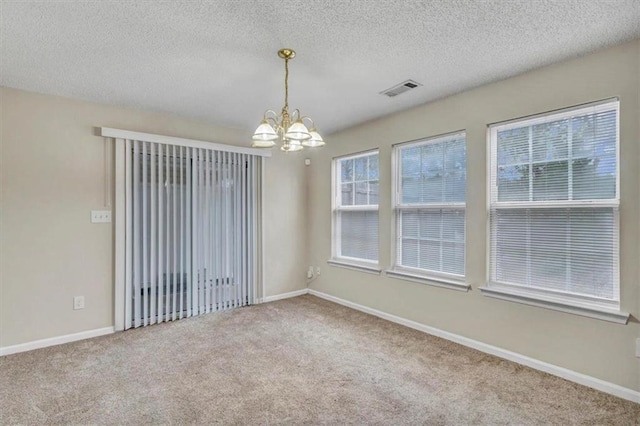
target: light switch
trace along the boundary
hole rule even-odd
[[[109,210],[92,210],[91,213],[91,222],[94,223],[110,223],[111,221],[111,211]]]
[[[73,309],[76,310],[84,309],[85,305],[84,298],[84,296],[74,296],[73,301]]]

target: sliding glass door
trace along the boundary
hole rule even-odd
[[[137,327],[252,304],[256,297],[260,172],[261,158],[254,155],[192,147],[131,140],[126,140],[126,229],[125,328]]]

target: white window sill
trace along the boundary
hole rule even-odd
[[[335,259],[331,259],[326,262],[332,266],[344,268],[378,275],[381,273],[381,269],[380,269],[374,264],[369,265],[349,262],[347,261]]]
[[[627,324],[630,314],[622,311],[597,306],[592,304],[574,303],[568,298],[559,297],[543,296],[513,289],[501,287],[486,286],[479,288],[482,294],[489,297],[514,302],[530,305],[593,318],[621,324]]]
[[[444,288],[466,292],[470,289],[469,285],[462,281],[451,280],[446,278],[422,275],[414,274],[399,270],[385,270],[386,274],[390,277],[419,283]]]

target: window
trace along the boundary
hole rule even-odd
[[[394,207],[396,224],[395,263],[391,275],[404,273],[444,282],[456,283],[464,285],[465,263],[465,211],[466,189],[466,141],[464,132],[461,132],[394,146],[395,172],[395,186]]]
[[[588,304],[595,307],[619,309],[618,238],[618,208],[619,202],[618,179],[618,101],[610,101],[536,117],[490,126],[491,167],[490,178],[490,287],[520,292],[530,297],[574,305]]]
[[[334,199],[333,212],[333,251],[332,256],[334,261],[363,266],[364,268],[377,266],[378,260],[378,205],[379,183],[378,151],[334,159],[333,166]]]

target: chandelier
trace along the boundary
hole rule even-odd
[[[284,105],[279,115],[274,110],[267,110],[264,114],[262,121],[256,130],[252,138],[252,147],[261,148],[270,148],[276,145],[276,140],[281,140],[281,150],[288,152],[292,152],[301,150],[305,147],[319,147],[324,145],[325,143],[317,131],[313,122],[310,118],[302,115],[298,109],[294,110],[290,115],[288,108],[288,61],[295,57],[295,50],[285,48],[278,51],[278,56],[285,60],[285,92]],[[309,123],[310,127],[305,126],[305,120]]]

